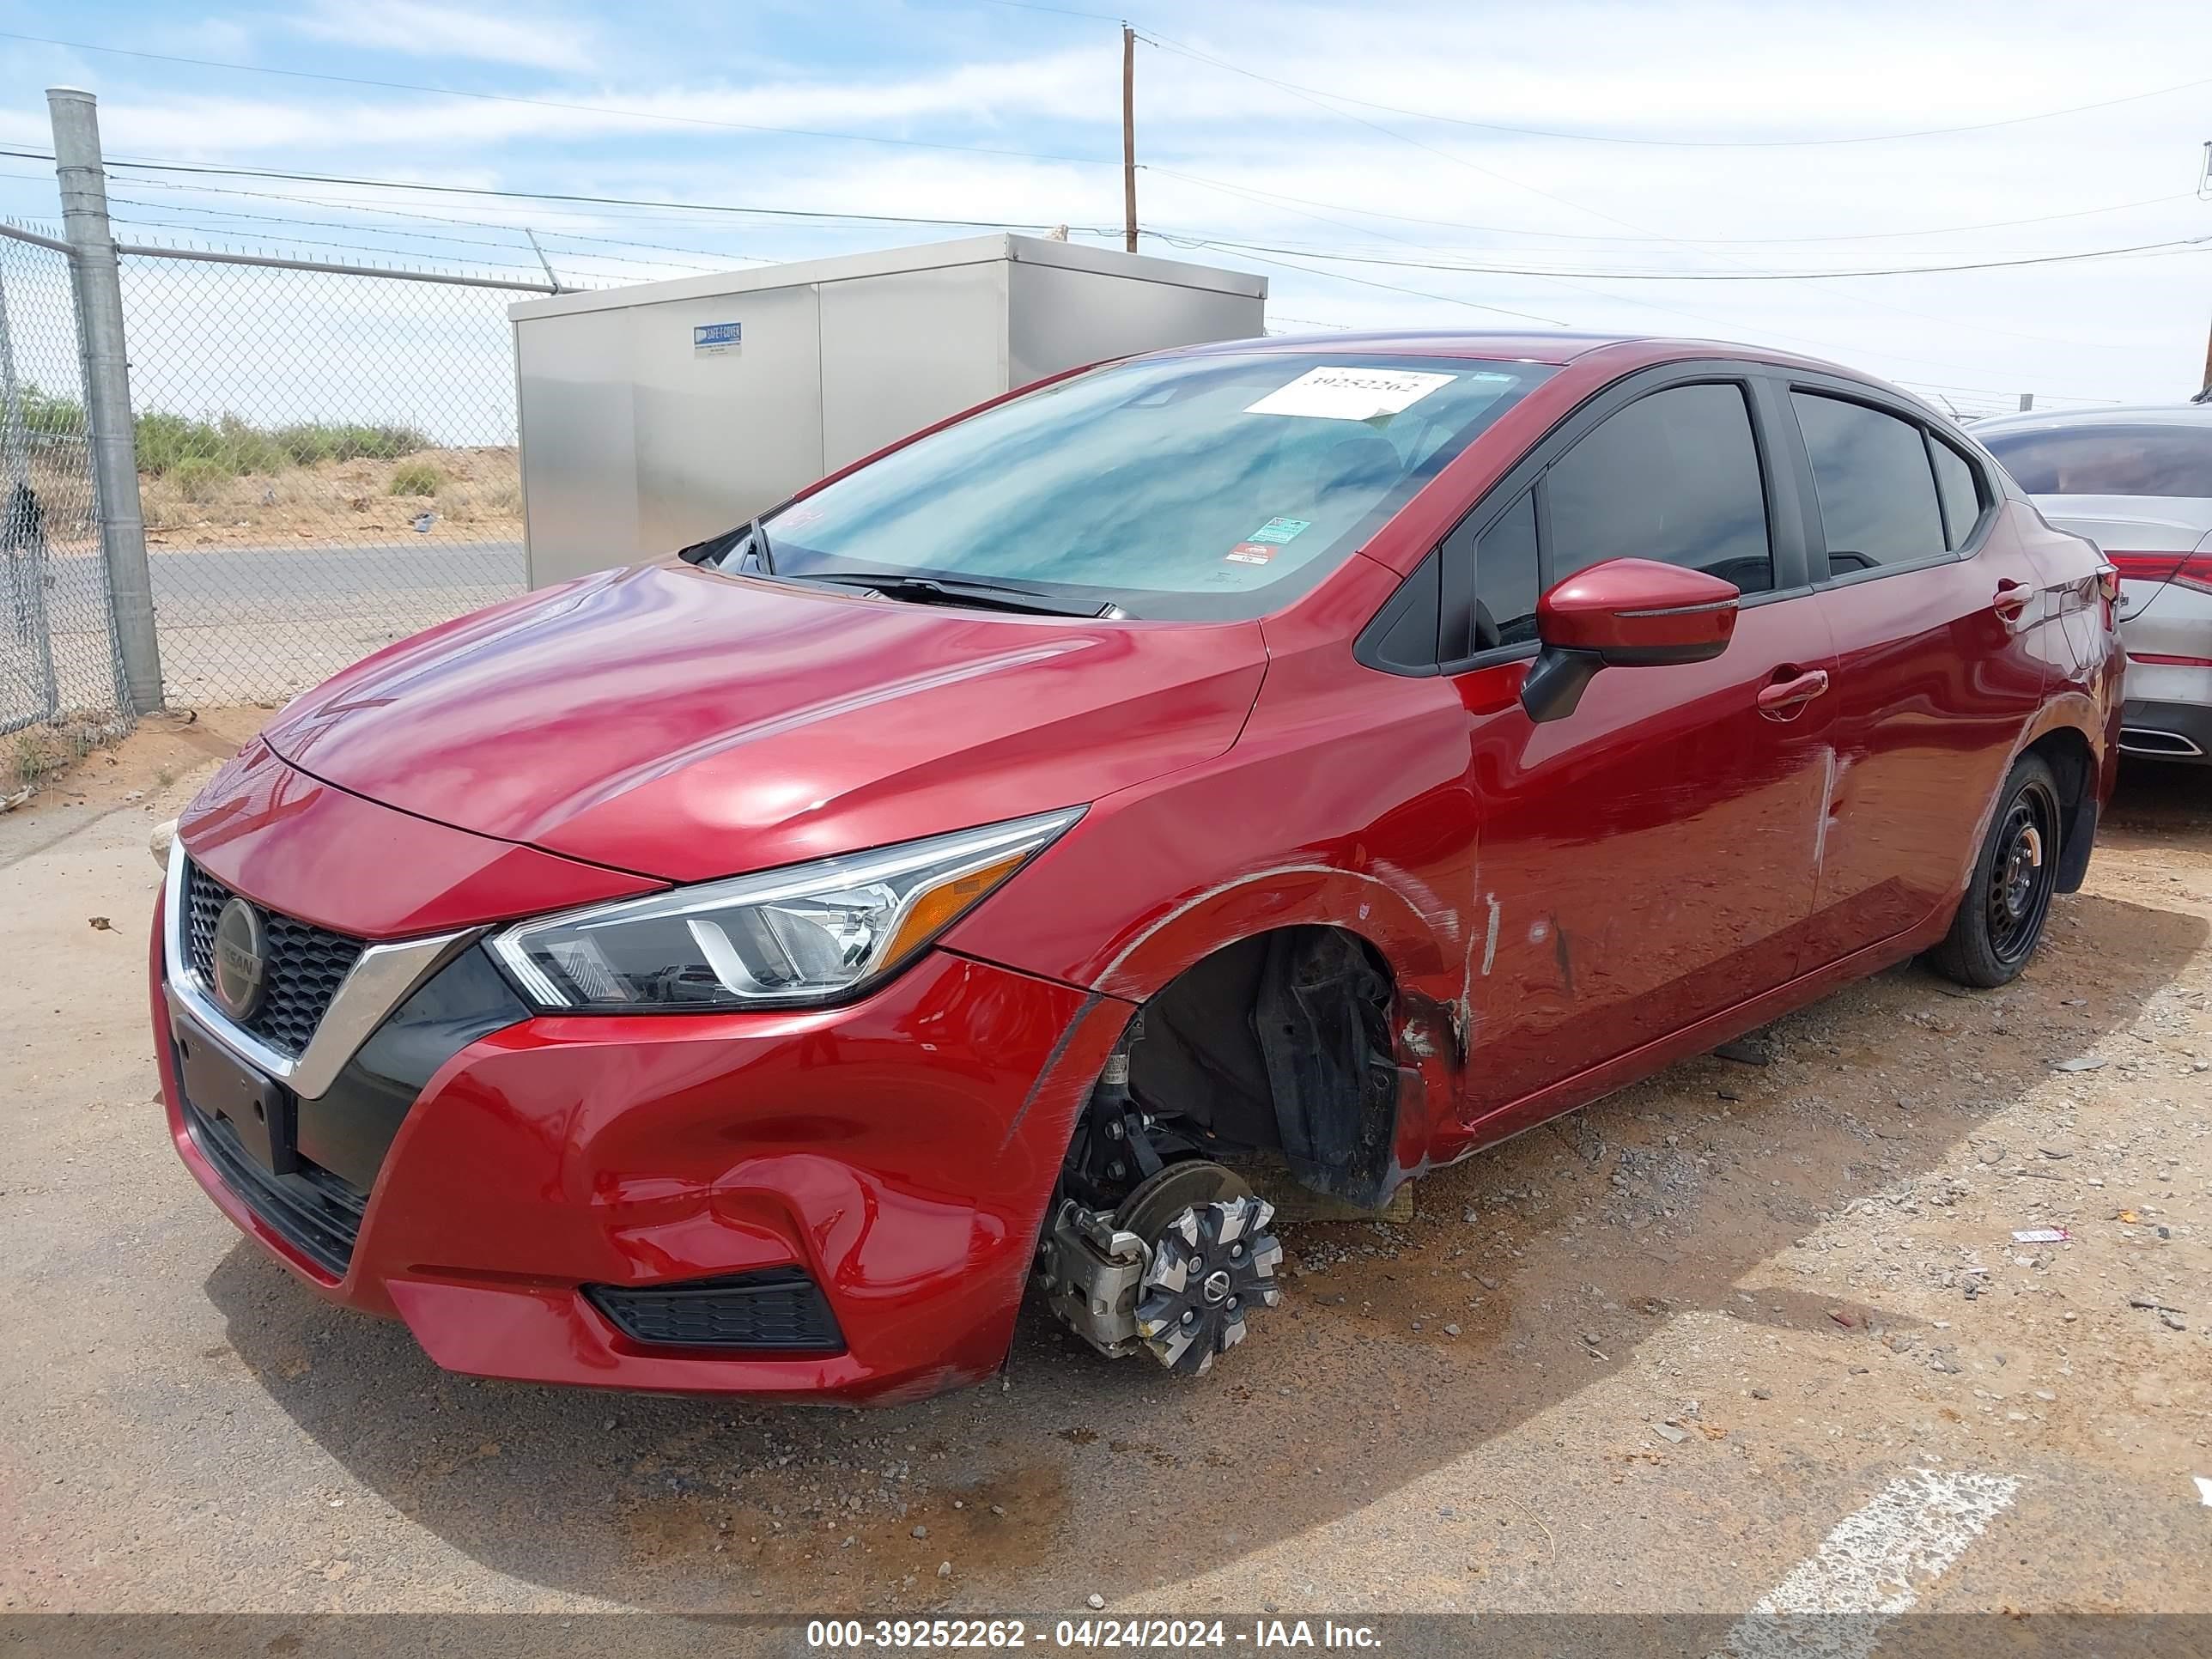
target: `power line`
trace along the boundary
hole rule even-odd
[[[154,203],[120,195],[110,197],[110,202],[159,211],[179,211],[227,219],[251,220],[264,224],[356,230],[386,236],[519,251],[512,241],[454,235],[449,233],[416,231],[349,221],[337,221],[204,206],[185,202]],[[757,263],[775,263],[758,256],[593,236],[559,230],[538,228],[536,234],[564,242],[586,242],[625,251],[619,255],[579,252],[576,257],[600,258],[623,258],[635,264],[702,271],[715,267],[636,258],[626,251],[638,249],[688,253],[708,258]],[[309,204],[431,222],[496,228],[480,221],[463,221],[365,207],[329,198],[272,198],[305,202]],[[170,225],[174,228],[196,228],[188,225]],[[174,186],[181,191],[202,187]]]
[[[1157,48],[1255,79],[1282,90],[1306,93],[1334,101],[1437,123],[1521,137],[1639,147],[1716,149],[1812,148],[1885,143],[1978,132],[2100,110],[2212,85],[2212,78],[2203,78],[2091,103],[1973,124],[1894,132],[1813,138],[1752,140],[1680,139],[1632,137],[1492,123],[1361,99],[1285,81],[1161,38],[1140,35]]]
[[[1584,282],[1579,282],[1552,274],[1538,274],[1534,278],[1559,287],[1600,295],[1610,303],[1623,304],[1683,318],[1727,331],[1735,327],[1735,323],[1680,307],[1633,295],[1609,294]],[[1829,342],[1770,328],[1756,331],[1765,336],[1804,345],[1847,359],[1863,356],[1873,356],[1891,361],[1957,369],[1958,365],[1878,349],[1843,347]],[[1337,224],[1340,228],[1358,228],[1311,212],[1294,208],[1290,210],[1323,223]],[[1224,185],[1212,186],[1232,196],[1241,195],[1234,187]],[[1413,247],[1422,246],[1403,238],[1391,237]],[[1175,243],[1179,239],[1161,234],[1161,239]],[[1403,289],[1398,291],[1418,294],[1420,290]],[[1989,330],[1993,332],[2009,333],[2014,331]],[[1328,271],[1313,271],[1316,275],[1332,275]],[[1198,246],[1194,240],[1181,245]],[[1308,270],[1311,268],[1297,266],[1285,268]],[[1388,231],[1378,233],[1389,237]]]
[[[1121,15],[1085,10],[1036,3],[1036,0],[988,0],[988,3],[1015,9],[1057,15],[1120,25],[1127,20]]]
[[[1314,269],[1286,259],[1268,258],[1255,252],[1245,256],[1260,263],[1367,287],[1391,291],[1538,323],[1549,327],[1569,328],[1573,325],[1561,320],[1463,299],[1366,278],[1350,276],[1343,272]]]
[[[1153,163],[1139,163],[1147,170],[1204,187],[1242,191],[1271,202],[1317,207],[1397,222],[1492,234],[1586,242],[1650,243],[1699,248],[1828,244],[1850,241],[1907,239],[2027,226],[2198,199],[2193,192],[2178,192],[2160,197],[2020,219],[1895,231],[1843,233],[1814,236],[1745,238],[1679,238],[1653,235],[1624,237],[1542,230],[1524,227],[1503,227],[1385,212],[1374,208],[1327,202],[1267,190],[1248,184],[1238,185]]]
[[[1480,174],[1546,198],[1571,209],[1650,237],[1656,234],[1649,228],[1532,185],[1329,103],[1326,97],[1186,47],[1184,52],[1228,70],[1272,84],[1343,119],[1349,120]],[[1958,326],[1959,321],[1844,290],[1846,298],[1868,308]],[[1705,255],[1737,267],[1746,274],[1735,280],[1776,279],[1776,273],[1763,272],[1726,253]],[[1697,246],[1679,238],[1658,238],[1697,255]],[[1688,276],[1683,280],[1728,280],[1724,273],[1706,273]],[[1593,273],[1601,280],[1617,280],[1613,273]],[[1798,278],[1799,273],[1790,273],[1781,279]],[[1505,274],[1547,275],[1543,271]]]
[[[161,63],[403,92],[711,129],[834,140],[1090,166],[1120,166],[1115,160],[829,131],[775,126],[601,105],[586,104],[364,77],[334,75],[108,46],[0,30],[0,39]]]
[[[1774,282],[1818,281],[1935,274],[2060,264],[2198,247],[2212,241],[2212,234],[2108,248],[1948,264],[1816,271],[1662,271],[1551,268],[1408,260],[1382,256],[1285,249],[1276,246],[1212,238],[1191,239],[1188,245],[1252,253],[1298,252],[1307,257],[1360,264],[1485,275],[1583,277],[1609,281],[1668,282]],[[1155,232],[1165,240],[1180,243],[1184,240]]]
[[[473,186],[239,167],[108,156],[106,167],[198,175],[270,179],[307,183],[497,199],[544,201],[672,211],[763,216],[811,222],[838,222],[931,226],[973,229],[1056,229],[1059,222],[952,218],[782,209]],[[52,155],[28,149],[0,149],[0,155],[51,161]],[[1101,227],[1070,227],[1089,234],[1107,234]]]
[[[1583,293],[1595,293],[1612,304],[1624,304],[1676,317],[1681,317],[1728,331],[1735,326],[1735,323],[1680,307],[1633,295],[1612,294],[1585,283],[1548,274],[1538,276],[1534,279]],[[1845,358],[1870,355],[1894,361],[1954,369],[1959,366],[1905,354],[1877,350],[1869,351],[1838,346],[1832,343],[1768,328],[1759,331],[1776,338],[1790,341]],[[1290,210],[1320,222],[1334,224],[1343,228],[1359,228],[1293,206]],[[1218,185],[1211,186],[1231,196],[1242,195],[1234,186]],[[1423,245],[1392,235],[1391,239],[1417,247]],[[1315,270],[1312,274],[1328,276],[1334,273]],[[1419,289],[1399,289],[1407,293],[1420,293]],[[1310,267],[1286,267],[1310,271]],[[1378,234],[1391,236],[1386,230]]]

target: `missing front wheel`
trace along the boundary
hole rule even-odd
[[[1040,1259],[1040,1274],[1055,1313],[1096,1349],[1116,1357],[1144,1348],[1170,1369],[1188,1375],[1203,1374],[1216,1357],[1243,1340],[1249,1310],[1276,1306],[1281,1296],[1274,1277],[1283,1250],[1268,1228],[1274,1212],[1235,1172],[1218,1164],[1194,1159],[1164,1167],[1137,1187],[1109,1216],[1065,1199],[1056,1213]]]

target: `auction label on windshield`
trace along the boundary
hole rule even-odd
[[[1452,374],[1346,366],[1315,368],[1246,408],[1246,412],[1361,422],[1396,414],[1457,378]]]

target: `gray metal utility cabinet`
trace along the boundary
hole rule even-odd
[[[1085,246],[1003,234],[938,244],[524,301],[514,306],[529,572],[532,586],[669,551],[738,524],[812,481],[921,427],[1038,378],[1090,362],[1176,345],[1263,335],[1266,278]]]

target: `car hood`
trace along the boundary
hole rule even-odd
[[[386,648],[297,700],[263,734],[276,753],[310,776],[422,817],[625,871],[684,882],[761,869],[1089,801],[1224,750],[1252,708],[1266,665],[1259,624],[1098,622],[911,605],[840,590],[722,575],[673,562],[602,573],[464,618]]]

